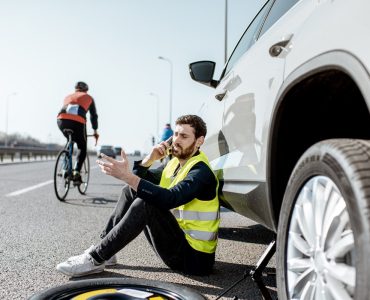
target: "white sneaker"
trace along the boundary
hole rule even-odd
[[[115,255],[114,254],[111,258],[106,261],[105,260],[105,265],[108,266],[115,266],[117,263],[117,256]]]
[[[84,251],[84,253],[90,253],[93,249],[95,246],[93,245],[92,244],[89,248]],[[73,256],[67,259],[67,261],[72,261],[74,260],[79,256],[81,255],[75,255],[77,256]]]
[[[113,266],[117,265],[117,256],[115,255],[113,255],[109,260],[105,261],[105,265],[108,266]],[[89,248],[84,251],[84,253],[88,253],[88,254],[93,250],[95,246],[93,245],[92,244]],[[73,256],[67,259],[69,260],[66,261],[71,261],[76,259],[79,256]]]
[[[56,266],[56,269],[60,272],[68,276],[73,277],[78,277],[98,273],[104,271],[105,265],[104,261],[102,264],[96,265],[91,255],[87,253],[84,253],[80,255],[73,258],[75,259],[70,258],[66,261],[61,263]]]

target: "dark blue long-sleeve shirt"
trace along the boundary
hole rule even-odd
[[[137,196],[154,205],[166,209],[171,209],[187,203],[196,198],[203,200],[211,200],[215,197],[217,183],[214,175],[211,169],[203,162],[196,163],[190,170],[184,179],[170,189],[160,187],[159,184],[163,168],[151,169],[140,165],[141,161],[135,161],[133,169],[133,173],[142,178],[137,189]]]

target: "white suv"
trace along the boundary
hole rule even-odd
[[[203,104],[201,114],[208,126],[208,136],[203,148],[220,180],[222,187],[220,195],[225,206],[262,224],[277,233],[277,283],[279,299],[370,299],[370,83],[370,0],[268,0],[248,27],[229,59],[219,80],[213,78],[215,62],[203,61],[190,64],[190,74],[194,80],[215,88],[213,95]]]

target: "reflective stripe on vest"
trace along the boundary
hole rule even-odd
[[[198,240],[209,241],[213,241],[217,239],[217,233],[213,232],[209,232],[194,230],[184,230],[185,233],[189,235],[193,238]]]
[[[219,219],[220,216],[219,211],[215,212],[209,212],[191,211],[187,211],[175,209],[172,211],[175,217],[179,219],[191,220],[206,221],[211,221]]]
[[[214,253],[217,246],[217,237],[220,220],[218,194],[218,181],[215,175],[217,183],[214,199],[208,200],[194,199],[189,202],[174,209],[173,212],[180,227],[183,231],[188,242],[191,247],[199,251],[207,253]],[[200,154],[194,156],[187,161],[183,167],[178,171],[177,175],[173,178],[174,173],[179,164],[179,160],[175,157],[168,163],[162,173],[160,184],[160,186],[168,189],[174,186],[183,180],[194,165],[199,162],[204,162],[212,171],[207,158],[204,153],[200,151]]]

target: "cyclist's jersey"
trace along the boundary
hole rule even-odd
[[[59,119],[66,119],[76,121],[85,124],[86,122],[86,114],[88,110],[90,114],[90,118],[92,125],[92,127],[95,131],[98,127],[98,121],[97,123],[98,116],[96,110],[95,104],[93,98],[85,92],[78,91],[66,97],[64,100],[63,106],[57,117]]]

